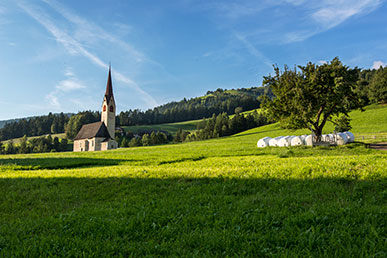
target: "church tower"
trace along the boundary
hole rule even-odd
[[[109,65],[109,70],[107,83],[105,95],[103,101],[102,108],[101,121],[104,123],[107,128],[110,135],[114,140],[115,136],[115,122],[116,106],[113,94],[112,84],[111,73],[111,68]]]

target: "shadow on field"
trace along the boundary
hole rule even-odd
[[[136,160],[111,159],[92,158],[74,157],[46,157],[42,158],[38,158],[4,159],[0,159],[0,166],[7,166],[15,169],[22,170],[52,169],[59,169],[72,168],[87,167],[110,166],[117,165],[123,162],[134,161]]]
[[[384,257],[376,255],[385,250],[386,200],[386,179],[380,179],[367,181],[342,178],[327,178],[288,180],[270,178],[258,179],[220,178],[168,178],[164,179],[150,178],[109,177],[105,178],[0,178],[0,223],[1,227],[0,256],[6,257],[47,256],[69,257],[86,256],[102,257],[109,256],[137,257],[146,256],[200,257],[209,256],[221,257],[228,253],[238,257],[269,257],[273,256],[296,257],[334,257],[339,253],[341,257],[360,257],[364,254],[375,257]]]

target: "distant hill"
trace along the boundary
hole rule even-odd
[[[116,116],[117,125],[122,126],[128,126],[149,125],[171,123],[181,122],[211,117],[213,114],[226,113],[230,115],[234,114],[237,107],[241,111],[247,111],[259,108],[260,104],[259,97],[265,94],[272,97],[273,95],[268,87],[252,87],[250,88],[244,88],[227,90],[219,89],[212,91],[208,91],[206,95],[189,99],[184,98],[183,100],[170,102],[148,110],[142,111],[137,109],[122,112]],[[0,141],[5,140],[22,137],[23,135],[32,136],[37,136],[51,134],[64,133],[65,125],[73,114],[50,114],[47,115],[0,121]],[[99,112],[86,111],[98,116]]]
[[[2,123],[2,128],[0,128],[0,141],[17,138],[23,137],[24,135],[29,136],[39,136],[48,134],[52,134],[63,133],[65,124],[68,122],[70,116],[74,115],[70,113],[63,114],[65,113],[55,114],[49,113],[48,115],[14,119],[1,121]]]
[[[148,110],[144,112],[139,110],[131,110],[120,113],[117,118],[117,122],[122,126],[144,125],[170,123],[180,122],[194,120],[211,117],[213,114],[226,113],[230,115],[235,113],[235,112],[238,107],[239,111],[246,111],[255,109],[260,107],[259,97],[266,94],[271,98],[273,95],[268,87],[253,87],[251,88],[246,88],[226,90],[218,89],[215,91],[208,91],[206,95],[189,99],[184,99],[177,102],[174,101]]]
[[[8,120],[1,120],[0,123],[0,129],[4,127],[7,123],[16,122],[20,119],[10,119]]]

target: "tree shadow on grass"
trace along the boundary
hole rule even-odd
[[[123,162],[137,161],[135,160],[125,159],[108,159],[94,158],[72,157],[45,157],[43,158],[16,158],[0,159],[0,168],[3,167],[8,169],[27,170],[50,169],[63,169],[85,167],[111,166],[118,165]]]

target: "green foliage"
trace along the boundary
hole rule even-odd
[[[209,119],[203,119],[203,121],[197,125],[197,131],[186,134],[187,132],[181,132],[176,135],[177,139],[176,141],[183,141],[184,138],[188,141],[202,140],[226,136],[234,134],[256,127],[264,125],[268,123],[267,119],[263,113],[259,113],[256,111],[248,113],[247,115],[237,113],[231,118],[225,113],[215,116],[215,114]]]
[[[193,98],[188,100],[184,98],[182,101],[176,102],[171,102],[148,110],[144,112],[139,110],[131,110],[120,113],[117,118],[117,122],[122,126],[131,126],[157,124],[170,123],[193,120],[211,117],[213,114],[217,115],[221,113],[234,114],[235,111],[241,112],[241,110],[252,110],[257,108],[261,105],[258,97],[264,94],[272,97],[271,91],[265,87],[253,87],[246,89],[247,88],[227,90],[219,89],[215,91],[208,91],[206,96]]]
[[[60,141],[57,137],[53,138],[49,135],[46,137],[35,137],[28,140],[26,136],[25,136],[20,140],[19,145],[14,144],[12,140],[9,141],[4,150],[0,149],[0,154],[13,154],[18,153],[22,154],[27,153],[36,153],[51,152],[55,151],[56,152],[69,151],[67,138]]]
[[[309,62],[306,66],[298,66],[299,70],[289,70],[286,66],[282,73],[278,67],[274,67],[275,75],[264,77],[264,84],[269,86],[277,97],[271,101],[267,101],[264,105],[272,119],[279,121],[282,127],[290,129],[312,128],[318,140],[320,139],[324,126],[333,116],[346,115],[353,109],[362,107],[361,99],[355,90],[358,78],[359,70],[344,66],[338,58],[334,58],[329,64],[318,65]]]
[[[387,103],[387,67],[380,67],[375,73],[374,77],[373,77],[369,86],[369,90],[370,98],[373,102],[382,103]]]
[[[151,142],[150,143],[150,138],[149,134],[144,134],[142,137],[141,142],[143,146],[149,146]]]
[[[130,140],[129,145],[129,147],[135,147],[142,146],[142,139],[139,137],[134,137]]]
[[[343,132],[348,131],[352,129],[352,126],[350,124],[350,118],[347,116],[343,115],[335,119],[334,124],[336,125],[335,130],[337,132]]]
[[[68,139],[74,139],[77,134],[81,128],[83,126],[82,125],[94,122],[100,121],[100,113],[98,112],[84,111],[85,112],[81,112],[76,115],[72,116],[66,126],[65,132]]]
[[[46,116],[42,116],[15,120],[5,124],[3,128],[0,129],[0,140],[4,140],[23,137],[23,135],[30,136],[40,136],[44,134],[57,133],[64,132],[64,126],[68,121],[70,117],[66,114],[61,113],[59,114],[54,114],[50,113]]]

